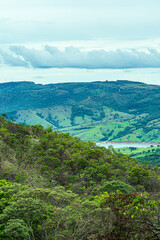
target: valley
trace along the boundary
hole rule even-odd
[[[62,132],[67,132],[85,141],[105,141],[128,142],[151,142],[160,143],[160,86],[143,84],[145,83],[126,81],[107,81],[103,82],[81,83],[70,83],[52,84],[44,85],[31,82],[26,82],[8,83],[0,84],[0,101],[1,99],[0,114],[5,113],[9,120],[13,120],[17,122],[29,125],[40,124],[46,128],[50,126],[55,130]]]

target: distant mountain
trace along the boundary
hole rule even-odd
[[[112,81],[85,83],[64,83],[43,85],[30,82],[12,82],[0,84],[0,99],[1,103],[0,108],[0,113],[6,113],[10,120],[14,120],[19,123],[30,124],[40,124],[46,127],[50,126],[54,129],[57,129],[64,132],[68,132],[84,140],[99,141],[113,141],[156,142],[160,143],[160,86],[143,84],[145,83],[125,81]]]

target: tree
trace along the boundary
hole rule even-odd
[[[23,220],[19,219],[10,219],[7,223],[6,225],[2,236],[5,236],[9,238],[9,239],[16,240],[29,240],[31,239],[30,236],[31,231],[30,230],[28,226],[26,226],[25,222]]]
[[[51,230],[50,224],[50,220],[52,219],[54,211],[54,207],[50,205],[43,202],[42,200],[29,197],[30,198],[21,198],[16,201],[11,202],[11,203],[5,208],[0,216],[0,223],[1,221],[0,230],[5,233],[4,234],[12,235],[12,230],[15,229],[15,233],[14,231],[13,234],[18,237],[14,239],[23,239],[22,236],[26,236],[25,240],[29,236],[33,239],[41,238],[42,239],[48,239],[44,236],[48,235]],[[53,224],[52,229],[53,231],[54,226]]]

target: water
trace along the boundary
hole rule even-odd
[[[119,148],[128,147],[137,147],[144,148],[151,147],[151,145],[155,147],[160,144],[156,143],[158,144],[152,143],[154,144],[150,143],[114,143],[110,142],[106,143],[102,142],[97,142],[96,144],[99,146],[104,146],[102,147],[109,148],[107,147],[111,145],[115,148]]]

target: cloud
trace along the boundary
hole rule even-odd
[[[102,49],[89,51],[84,51],[83,49],[76,47],[66,47],[63,51],[58,49],[57,47],[46,45],[42,50],[29,48],[22,46],[14,45],[10,47],[10,53],[5,52],[0,49],[0,54],[5,64],[15,66],[24,66],[26,67],[31,66],[34,68],[73,68],[98,69],[119,69],[142,68],[160,68],[160,52],[153,48],[142,51],[134,49],[118,49],[114,51],[106,51]]]
[[[13,54],[8,53],[1,50],[0,49],[1,63],[5,63],[6,65],[13,66],[20,66],[27,67],[28,65],[28,64],[24,59],[23,61],[22,57],[18,56],[13,56]]]

